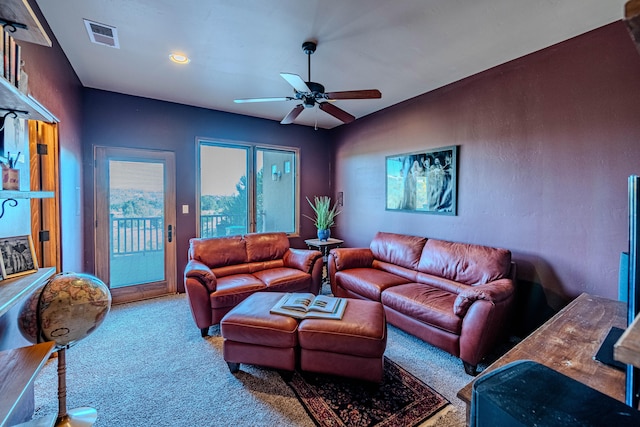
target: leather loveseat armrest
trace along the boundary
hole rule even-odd
[[[185,268],[184,274],[185,278],[185,282],[190,278],[195,279],[201,283],[206,287],[209,292],[212,292],[216,290],[217,280],[215,275],[208,266],[201,262],[192,259],[188,263]]]
[[[462,289],[455,300],[453,310],[456,315],[460,317],[464,317],[470,307],[475,301],[480,300],[488,301],[495,304],[503,301],[513,296],[515,288],[512,280],[504,278],[484,284]]]
[[[311,274],[315,263],[320,259],[322,259],[322,254],[320,251],[303,249],[298,249],[290,248],[285,253],[283,257],[284,266],[297,269],[305,272]]]
[[[339,271],[354,268],[371,268],[373,264],[374,258],[372,251],[368,248],[338,248],[330,250],[329,262],[330,266],[334,268],[336,272]]]

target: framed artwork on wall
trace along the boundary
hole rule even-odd
[[[31,236],[25,235],[24,236],[8,237],[0,238],[0,251],[2,256],[0,258],[0,266],[3,278],[6,279],[15,277],[35,272],[38,270],[37,260]]]
[[[413,212],[448,215],[457,215],[457,163],[458,146],[449,146],[424,151],[388,156],[385,163],[386,179],[386,210]]]

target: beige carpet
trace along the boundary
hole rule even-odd
[[[293,392],[275,371],[242,364],[241,371],[235,376],[230,373],[222,357],[222,341],[218,327],[211,327],[209,338],[202,338],[191,317],[186,297],[182,294],[113,307],[107,318],[97,331],[67,351],[68,409],[86,406],[98,409],[98,426],[313,426],[314,424]],[[453,410],[434,421],[436,426],[463,426],[465,418],[465,406],[456,396],[457,391],[473,379],[465,374],[460,360],[391,326],[385,355],[446,397],[453,405]],[[57,412],[57,359],[51,359],[36,379],[36,417]]]

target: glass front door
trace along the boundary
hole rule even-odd
[[[96,198],[98,205],[96,265],[97,274],[108,284],[115,300],[128,301],[175,292],[175,245],[174,241],[175,207],[175,185],[173,177],[173,153],[141,150],[106,148],[98,148],[95,153],[98,161]]]

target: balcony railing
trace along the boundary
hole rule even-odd
[[[164,222],[162,217],[142,217],[116,218],[111,215],[112,233],[111,249],[112,255],[125,255],[134,253],[149,252],[156,252],[164,250]]]
[[[147,252],[158,252],[164,250],[164,222],[162,217],[140,217],[118,218],[111,216],[112,232],[111,255],[124,255]],[[234,216],[219,214],[212,215],[201,215],[200,237],[211,237],[244,234],[248,231],[246,225],[242,225],[245,216],[240,215]]]
[[[246,216],[242,215],[211,214],[213,215],[200,215],[200,237],[214,237],[244,234],[248,231],[246,225],[244,225]]]

